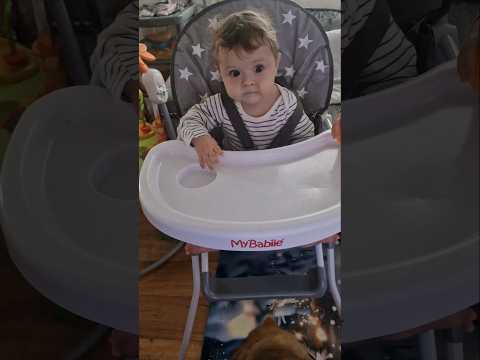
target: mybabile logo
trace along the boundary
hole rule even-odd
[[[281,247],[283,243],[284,239],[276,239],[259,241],[257,240],[251,239],[249,240],[231,240],[231,248],[242,248],[242,249],[246,248],[250,249],[257,248],[270,248]]]

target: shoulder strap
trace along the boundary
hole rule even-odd
[[[237,108],[232,99],[228,95],[224,89],[222,89],[221,96],[223,105],[226,111],[230,121],[235,130],[237,135],[243,146],[245,150],[254,150],[255,147],[247,130],[244,123],[241,118]]]
[[[275,148],[289,145],[291,141],[292,134],[293,134],[296,127],[300,121],[303,115],[304,110],[301,101],[297,97],[297,103],[296,108],[293,113],[289,118],[286,123],[274,139],[268,148]]]
[[[245,150],[255,150],[255,146],[241,117],[233,101],[228,95],[224,89],[222,89],[221,96],[223,105],[240,141]],[[294,111],[280,131],[269,146],[268,148],[273,148],[285,146],[290,144],[292,134],[300,121],[303,115],[304,110],[300,100],[297,97],[297,104]]]
[[[342,75],[341,79],[342,93],[342,98],[346,99],[354,97],[358,95],[357,88],[359,78],[361,73],[379,45],[389,27],[391,14],[389,7],[386,0],[376,0],[373,11],[369,16],[361,30],[355,36],[351,43],[346,47],[342,53]]]

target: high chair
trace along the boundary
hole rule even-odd
[[[340,231],[339,155],[338,148],[328,131],[309,140],[282,148],[247,152],[225,152],[220,169],[210,172],[199,168],[194,150],[177,141],[169,141],[152,149],[145,160],[140,175],[140,199],[144,213],[152,224],[168,235],[190,243],[214,249],[249,251],[286,248],[308,244]],[[210,31],[217,25],[219,20],[230,13],[245,9],[259,10],[270,16],[276,29],[281,53],[278,79],[298,95],[307,114],[313,119],[318,133],[324,126],[320,116],[329,106],[333,83],[333,61],[328,39],[318,20],[297,4],[287,0],[268,2],[256,0],[231,0],[215,4],[201,11],[184,29],[178,39],[174,53],[170,80],[174,99],[181,114],[207,96],[221,91],[222,85],[210,51],[212,40]],[[316,244],[317,267],[305,275],[282,275],[240,278],[217,278],[208,271],[208,253],[192,256],[193,294],[179,358],[184,358],[189,342],[201,288],[209,301],[288,297],[322,297],[329,286],[340,311],[341,307],[340,297],[335,278],[334,245],[328,246],[327,262],[325,266],[323,244]],[[293,197],[279,189],[295,189],[295,180],[304,182],[305,189],[323,189],[318,193],[293,191]],[[243,190],[234,200],[226,190],[229,185]],[[219,190],[222,196],[213,203],[207,195]],[[270,217],[254,217],[277,208],[277,214]],[[259,194],[257,200],[248,195],[247,189]],[[204,207],[208,208],[210,218],[201,215]],[[235,204],[235,212],[228,206],[229,202]],[[281,211],[286,206],[293,210]]]

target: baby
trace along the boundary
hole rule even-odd
[[[211,96],[201,103],[194,106],[181,118],[178,128],[178,139],[195,147],[201,167],[213,169],[224,150],[240,150],[265,149],[271,147],[282,134],[282,128],[293,125],[291,119],[296,118],[295,125],[288,134],[287,145],[305,140],[314,136],[314,125],[304,112],[294,93],[288,89],[275,83],[280,57],[279,48],[274,29],[269,19],[261,14],[251,11],[242,11],[227,16],[214,33],[213,49],[220,75],[223,81],[225,92]],[[253,146],[248,148],[238,133],[229,115],[228,102],[233,103],[237,110],[241,121]],[[209,132],[216,128],[221,128],[223,133],[223,145],[219,145]],[[186,249],[187,255],[210,250],[188,244]],[[339,238],[336,234],[322,240],[322,242],[334,242]]]
[[[290,117],[297,117],[291,128],[286,145],[305,140],[314,136],[314,126],[311,120],[307,117],[293,92],[275,83],[280,57],[279,48],[273,26],[267,17],[252,11],[241,11],[225,18],[214,34],[213,51],[219,72],[225,88],[225,94],[220,93],[209,97],[203,102],[194,106],[181,118],[178,128],[178,139],[194,146],[201,166],[212,169],[218,162],[218,158],[223,154],[222,148],[228,150],[243,150],[266,149],[275,145]],[[223,133],[223,144],[219,145],[209,132],[215,128],[221,128]],[[238,134],[238,126],[242,126],[250,144],[249,148]],[[241,124],[231,117],[232,112],[238,111]]]

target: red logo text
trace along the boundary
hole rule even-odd
[[[280,247],[283,245],[284,239],[276,239],[259,241],[257,240],[251,239],[249,240],[230,240],[231,248],[239,248],[243,249],[246,248],[250,249],[257,248],[273,248]]]

